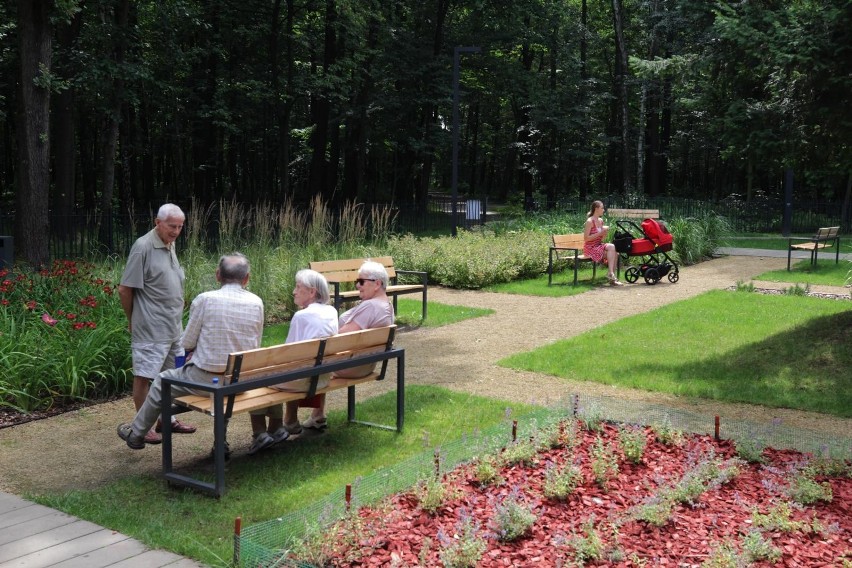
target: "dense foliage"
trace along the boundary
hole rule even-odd
[[[764,0],[757,2],[674,0],[525,0],[521,2],[382,2],[378,0],[246,0],[242,2],[182,0],[21,1],[0,6],[0,204],[15,203],[20,217],[44,225],[43,193],[53,213],[123,213],[140,204],[197,199],[206,205],[231,196],[248,203],[289,199],[305,205],[315,194],[336,205],[346,200],[424,204],[428,191],[447,191],[452,178],[453,46],[478,46],[481,52],[460,54],[459,192],[547,206],[567,197],[634,193],[717,199],[733,193],[780,195],[784,167],[796,169],[796,196],[840,201],[850,191],[852,110],[852,5],[849,0]],[[35,40],[51,54],[33,62],[33,51],[21,48]],[[28,252],[31,236],[19,222],[19,249]],[[29,113],[49,95],[50,113]]]

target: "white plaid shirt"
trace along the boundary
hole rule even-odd
[[[191,304],[189,320],[180,341],[186,350],[195,350],[190,362],[203,370],[213,373],[225,372],[229,353],[259,348],[263,330],[264,316],[264,308],[262,300],[254,294],[244,289],[238,284],[225,284],[218,290],[203,293],[198,295]]]

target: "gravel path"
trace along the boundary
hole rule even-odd
[[[852,433],[852,420],[805,412],[689,399],[505,369],[495,365],[503,357],[572,336],[616,320],[697,295],[708,290],[726,288],[767,270],[786,267],[786,258],[732,256],[720,258],[681,269],[681,279],[674,285],[664,280],[654,287],[639,283],[618,288],[602,287],[574,297],[547,298],[430,288],[429,300],[447,304],[491,308],[495,314],[435,329],[423,328],[399,334],[397,344],[406,349],[406,384],[431,384],[478,395],[523,402],[552,403],[574,393],[660,404],[704,414],[766,422],[778,417],[788,425],[848,436]],[[128,450],[115,434],[116,425],[133,417],[132,401],[129,397],[119,401],[101,404],[47,419],[0,430],[0,490],[18,494],[96,487],[118,476],[143,474],[159,475],[161,464],[159,447],[136,452]],[[195,463],[205,455],[212,444],[211,422],[198,415],[187,418],[201,427],[195,435],[175,437],[176,467]],[[246,451],[249,440],[248,418],[238,416],[229,427],[229,439],[236,454]],[[391,389],[393,380],[359,388],[359,399]],[[330,395],[330,407],[343,408],[346,394],[337,392]],[[811,287],[814,292],[839,292],[835,288]],[[780,287],[769,283],[754,283],[761,287]]]

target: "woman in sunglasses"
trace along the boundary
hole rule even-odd
[[[361,266],[355,283],[359,293],[360,303],[355,307],[343,313],[339,319],[339,333],[343,333],[392,325],[395,321],[393,306],[386,293],[389,278],[386,270],[382,264],[372,261],[366,261]],[[318,397],[318,407],[313,409],[311,417],[300,426],[320,430],[327,428],[327,423],[324,410],[325,404],[325,395],[321,393]],[[376,364],[369,364],[339,371],[334,375],[346,378],[354,378],[366,376],[372,372]]]

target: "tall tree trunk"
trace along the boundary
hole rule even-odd
[[[20,86],[20,107],[18,115],[19,189],[16,198],[15,247],[20,257],[35,269],[46,266],[49,261],[49,231],[48,208],[50,161],[50,92],[45,74],[50,72],[52,61],[52,29],[49,12],[53,2],[49,0],[18,0],[18,26],[21,67]]]
[[[123,63],[126,49],[127,26],[130,7],[130,0],[121,0],[115,8],[114,14],[116,35],[116,42],[114,50],[114,61],[118,75],[113,80],[112,104],[105,118],[105,126],[103,130],[102,165],[101,219],[99,233],[99,242],[112,252],[113,241],[113,198],[115,182],[115,172],[116,150],[118,139],[122,105],[124,97],[124,80],[120,70]]]
[[[54,230],[63,239],[68,239],[74,229],[71,217],[75,209],[75,166],[76,162],[75,117],[75,89],[72,84],[54,97],[55,107],[53,112],[54,120],[54,137],[52,145],[54,156],[55,193],[54,210],[56,214]],[[82,16],[82,10],[74,15],[69,25],[64,25],[57,30],[57,37],[61,51],[69,55],[76,44],[80,31]],[[76,72],[69,63],[57,72],[64,77],[74,76]]]
[[[587,56],[588,36],[588,0],[582,0],[581,9],[580,67],[580,77],[579,102],[584,111],[584,126],[581,147],[584,155],[581,159],[581,167],[580,196],[583,201],[587,198],[591,183],[591,164],[589,156],[591,156],[591,143],[590,138],[591,128],[590,121],[591,115],[588,100],[588,90],[587,86],[588,76]]]
[[[618,103],[621,122],[621,149],[622,191],[626,194],[632,190],[630,160],[629,129],[629,111],[627,89],[627,51],[624,39],[623,24],[623,6],[621,0],[612,0],[614,25],[616,44],[616,78]]]
[[[329,140],[329,121],[331,114],[331,104],[328,94],[322,91],[311,94],[311,112],[314,128],[310,138],[311,156],[308,190],[312,195],[305,196],[308,200],[313,195],[320,194],[326,202],[331,202],[333,195],[333,188],[329,188],[328,179],[328,162],[326,158],[326,153]],[[322,66],[326,74],[334,63],[337,52],[336,22],[337,16],[335,0],[326,0],[325,21]]]
[[[841,212],[841,223],[844,232],[848,232],[852,226],[852,170],[847,175],[847,180]]]

